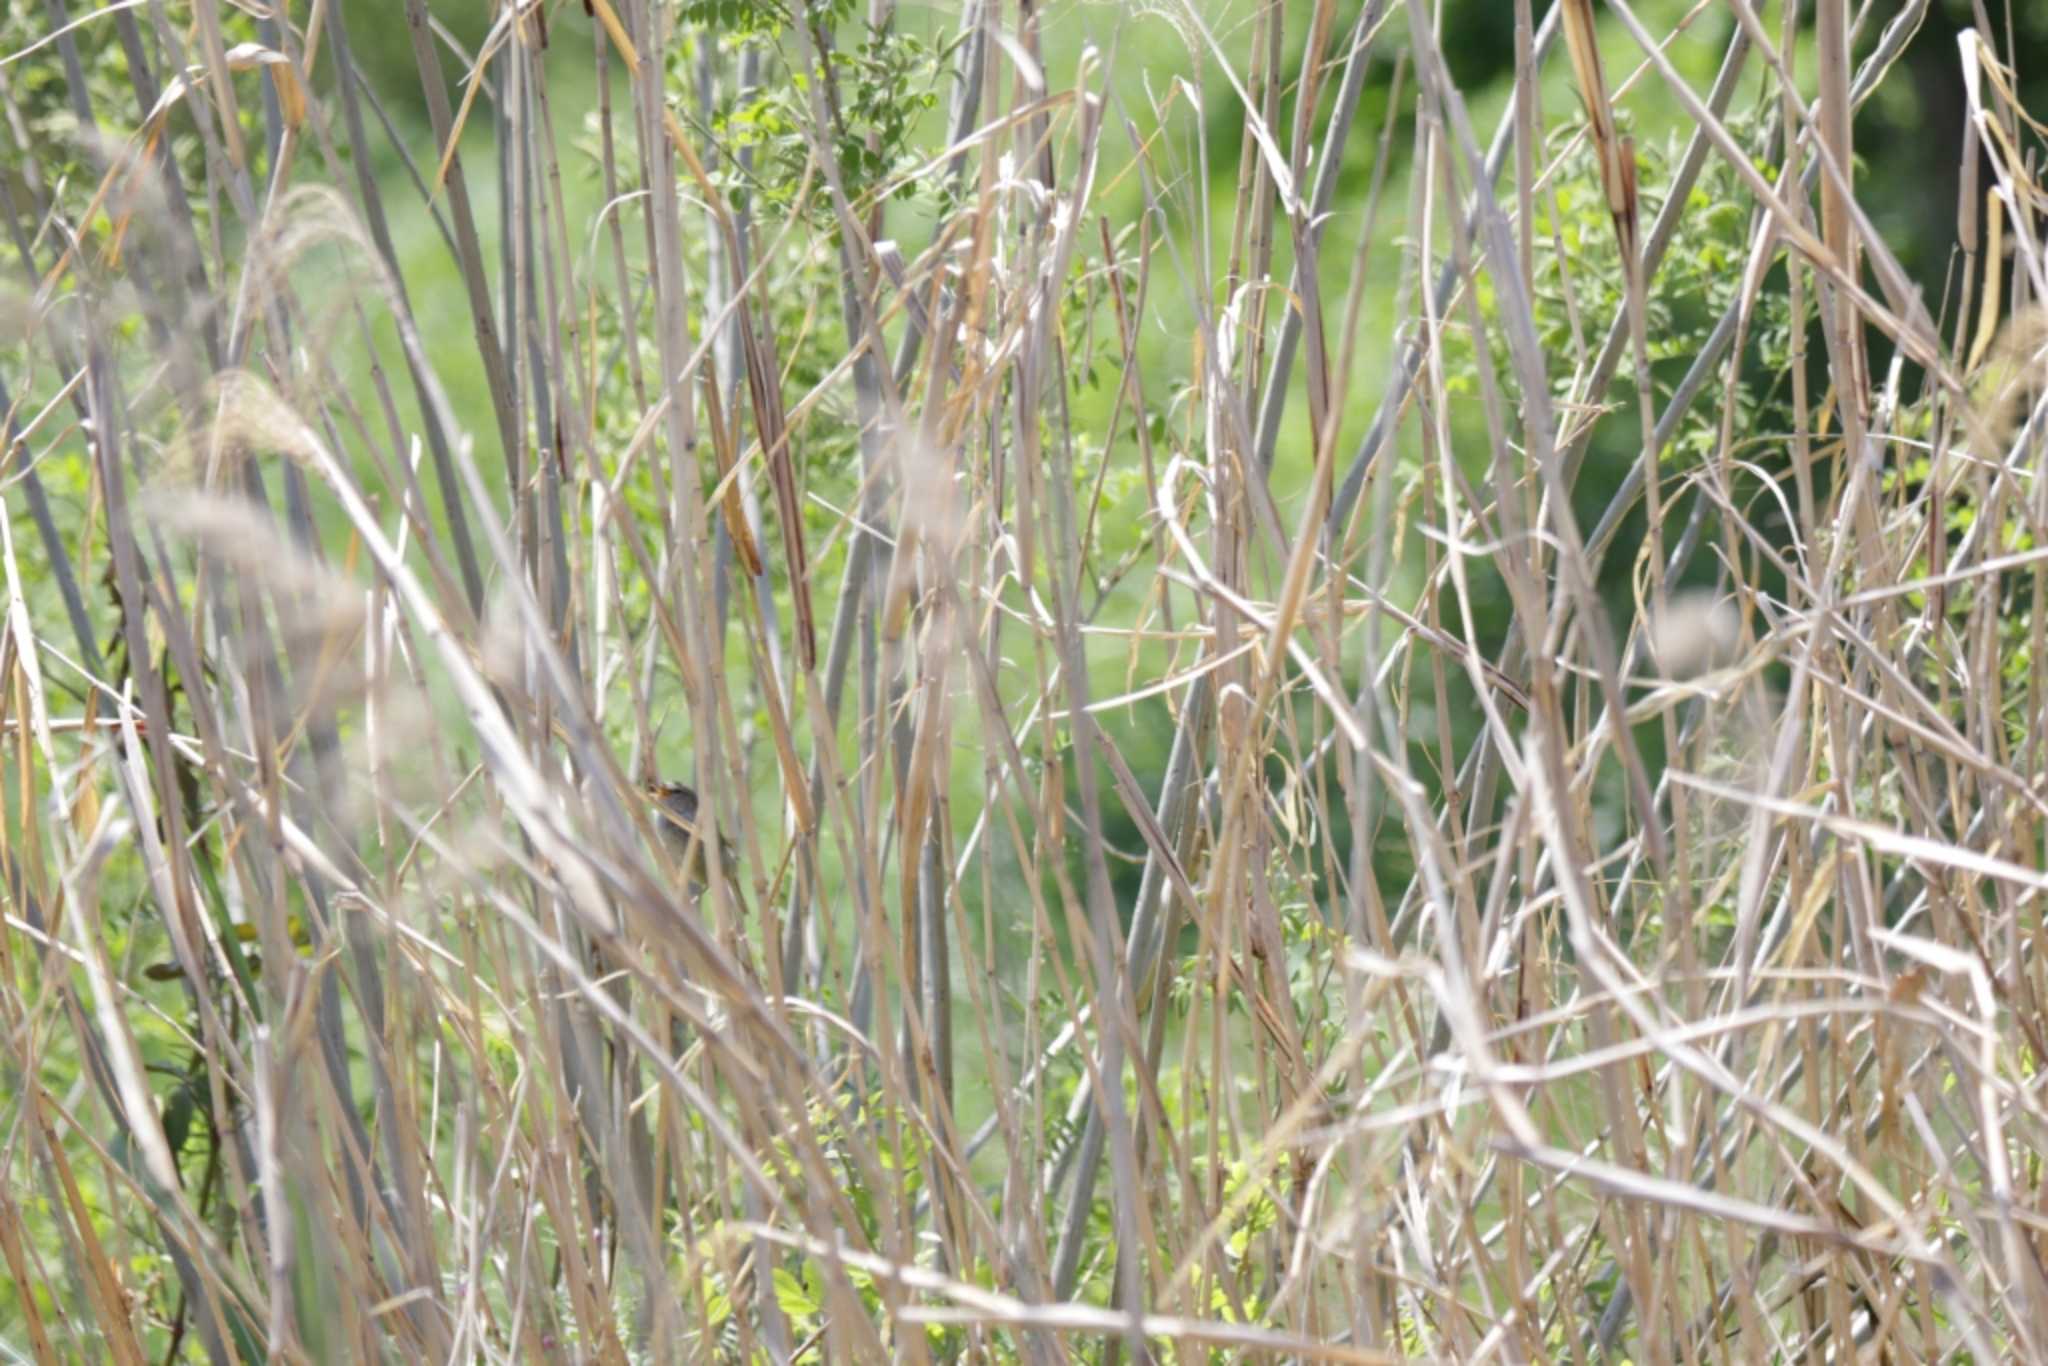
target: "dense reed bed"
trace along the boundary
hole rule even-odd
[[[2018,55],[1987,16],[1953,54],[1967,92],[1957,251],[1945,280],[1912,279],[1863,206],[1871,177],[1914,175],[1854,139],[1926,7],[1514,3],[1512,79],[1467,93],[1421,0],[1231,6],[652,0],[504,4],[460,33],[439,5],[46,4],[0,19],[5,201],[0,676],[0,1342],[22,1360],[408,1360],[1977,1360],[2048,1360],[2044,636],[2042,129],[2016,103]],[[663,840],[657,781],[695,786],[696,833]]]

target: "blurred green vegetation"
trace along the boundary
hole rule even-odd
[[[1216,0],[1187,14],[1063,0],[1040,14],[1047,70],[1072,72],[1090,47],[1103,54],[1113,113],[1182,170],[1182,183],[1157,187],[1160,232],[1190,236],[1229,218],[1239,182],[1243,112],[1206,44],[1242,62],[1251,0]],[[492,480],[505,474],[463,287],[445,230],[446,195],[426,204],[415,188],[441,161],[400,5],[375,14],[346,6],[331,12],[382,111],[369,112],[376,181],[425,346]],[[1903,60],[1909,79],[1888,82],[1860,115],[1859,196],[1938,315],[1953,296],[1961,88],[1947,35],[1973,20],[1968,0],[1940,0]],[[1398,349],[1396,305],[1407,260],[1402,213],[1385,211],[1366,254],[1359,243],[1401,43],[1396,14],[1368,78],[1321,255],[1325,297],[1341,298],[1356,261],[1370,269],[1339,445],[1349,455],[1371,421]],[[849,164],[880,182],[918,164],[942,133],[947,84],[941,70],[958,20],[951,6],[905,7],[881,36],[844,0],[829,12],[862,102],[847,111]],[[1568,66],[1550,60],[1540,94],[1559,165],[1553,201],[1539,201],[1538,236],[1559,235],[1566,256],[1542,255],[1538,318],[1561,379],[1596,338],[1585,328],[1619,308],[1619,271],[1608,222],[1584,151],[1567,151],[1579,124]],[[1095,624],[1115,628],[1136,622],[1159,585],[1110,572],[1146,538],[1147,507],[1129,412],[1107,442],[1122,348],[1112,330],[1094,327],[1071,362],[1090,378],[1073,399],[1078,485],[1098,494]],[[1667,393],[1732,295],[1749,215],[1730,173],[1716,164],[1693,195],[1652,298],[1652,378]],[[801,92],[778,80],[753,93],[719,90],[708,126],[693,114],[694,35],[662,55],[677,105],[720,152],[713,174],[728,193],[779,217],[804,173],[793,122]],[[591,19],[576,5],[550,7],[549,108],[562,157],[561,201],[586,264],[608,226],[598,141]],[[8,67],[8,89],[41,171],[90,180],[145,112],[130,94],[131,125],[86,127],[55,43]],[[1193,279],[1194,260],[1160,242],[1138,355],[1155,432],[1184,415],[1184,341],[1204,311],[1222,309],[1221,278]],[[624,349],[635,349],[643,377],[657,365],[649,320],[607,293],[584,343],[597,374],[591,418],[599,451],[621,450],[641,422],[648,384],[630,380]],[[1484,138],[1503,113],[1513,81],[1514,44],[1505,0],[1456,0],[1444,6],[1444,50]],[[845,545],[829,533],[858,490],[853,414],[829,401],[807,418],[797,447],[822,555],[812,568],[818,584],[836,577]],[[1590,527],[1639,456],[1631,383],[1624,363],[1575,488],[1576,514]],[[1787,345],[1782,315],[1752,326],[1736,418],[1762,442],[1782,426]],[[366,317],[372,348],[345,348],[342,370],[364,384],[403,371],[389,314],[364,304],[364,263],[338,248],[301,267],[328,271]],[[800,339],[785,357],[791,401],[824,378],[847,343],[836,317],[804,317],[807,289],[793,279],[775,333]],[[1675,101],[1619,98],[1623,130],[1636,138],[1650,211],[1690,128]],[[462,100],[493,22],[479,6],[435,6],[441,73],[453,100]],[[1105,713],[1101,721],[1148,786],[1155,785],[1172,727],[1164,704],[1156,699]],[[108,23],[88,22],[73,34],[96,110],[122,108],[128,60]],[[1306,403],[1288,404],[1271,484],[1286,523],[1301,504],[1309,474]],[[1673,64],[1703,91],[1736,21],[1715,12],[1697,16],[1668,48]],[[724,23],[722,43],[788,43],[788,13],[769,3],[710,0],[696,7]],[[1153,677],[1169,665],[1165,647],[1101,633],[1088,646],[1105,694],[1118,678]],[[1149,191],[1130,170],[1130,142],[1119,127],[1107,138],[1101,202],[1110,222],[1135,223]],[[940,206],[929,177],[905,181],[887,205],[887,230],[913,256]],[[1619,624],[1634,614],[1629,578],[1644,527],[1638,508],[1603,562],[1602,593]],[[459,149],[463,163],[489,168],[497,156],[499,112],[488,78],[469,109]],[[1105,804],[1120,900],[1134,897],[1143,843],[1117,801]],[[1408,201],[1414,106],[1405,99],[1386,135],[1388,206]],[[504,250],[497,175],[470,176],[471,202],[486,260]],[[55,503],[78,514],[89,497],[83,456],[44,461],[41,472]],[[1477,567],[1476,620],[1486,646],[1498,647],[1509,621],[1491,566]],[[24,4],[0,19],[0,51],[22,50],[51,32],[51,12]],[[203,180],[203,144],[182,105],[166,121],[168,144],[191,184]],[[13,185],[16,246],[30,241],[22,147],[10,141],[0,171]],[[1666,457],[1677,464],[1712,443],[1717,413],[1693,416]],[[2048,11],[2021,6],[2007,19],[2016,41],[2048,48]],[[1448,415],[1460,451],[1484,449],[1484,422],[1475,404]],[[1773,107],[1747,93],[1737,96],[1734,125],[1762,140]],[[48,400],[55,376],[33,371],[10,379],[25,406]],[[264,41],[270,28],[249,11],[229,11],[228,41]],[[1460,678],[1454,681],[1453,733],[1470,735],[1478,716]],[[1617,87],[1635,65],[1625,36],[1604,38]],[[60,612],[51,577],[30,572],[37,614]],[[1681,0],[1641,7],[1660,32],[1689,11]],[[268,167],[256,111],[244,109],[255,172]],[[1410,871],[1391,848],[1382,877],[1394,892]],[[334,63],[316,66],[316,97],[333,101]],[[625,490],[656,521],[655,491],[643,481]],[[955,758],[962,779],[976,775],[982,755],[969,744]],[[1069,303],[1080,314],[1105,285],[1091,278]],[[838,266],[816,255],[801,266],[815,284]],[[1412,425],[1403,428],[1399,459],[1421,460]],[[1419,563],[1402,566],[1404,596],[1420,591]],[[1880,15],[1858,32],[1859,55],[1876,43]],[[31,275],[51,264],[48,242],[29,252]],[[1274,245],[1276,275],[1292,269],[1285,238]],[[2042,78],[2021,67],[2023,98],[2038,94]],[[820,226],[830,217],[815,183],[810,213]],[[414,396],[396,385],[399,410],[417,421]],[[396,497],[361,459],[366,488]],[[333,148],[332,172],[349,175],[347,146]],[[623,70],[608,67],[614,101],[625,99]],[[1361,8],[1352,0],[1337,7],[1340,28]],[[1304,28],[1288,32],[1296,70]],[[1344,858],[1351,832],[1328,831]],[[1291,126],[1291,84],[1280,125]],[[1821,364],[1814,330],[1808,364]],[[42,548],[21,547],[32,568]]]

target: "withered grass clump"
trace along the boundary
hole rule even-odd
[[[499,6],[472,31],[418,0],[370,34],[364,6],[60,5],[0,17],[9,280],[1,285],[0,624],[0,1345],[27,1360],[437,1360],[2048,1360],[2048,1111],[2042,1100],[2048,835],[2043,139],[1994,34],[1966,33],[1961,248],[1946,286],[1916,284],[1870,218],[1853,113],[1893,79],[1926,5],[1879,25],[1840,0],[1813,7],[1515,3],[1512,88],[1492,129],[1451,76],[1427,5],[895,6],[674,0]],[[694,787],[695,860],[650,794]]]

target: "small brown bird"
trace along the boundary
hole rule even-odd
[[[657,805],[659,827],[671,850],[684,864],[691,891],[700,893],[706,884],[706,871],[702,854],[705,838],[698,821],[699,795],[687,784],[650,779],[644,789]],[[721,834],[719,838],[721,869],[727,881],[736,883],[739,863],[733,844]]]

